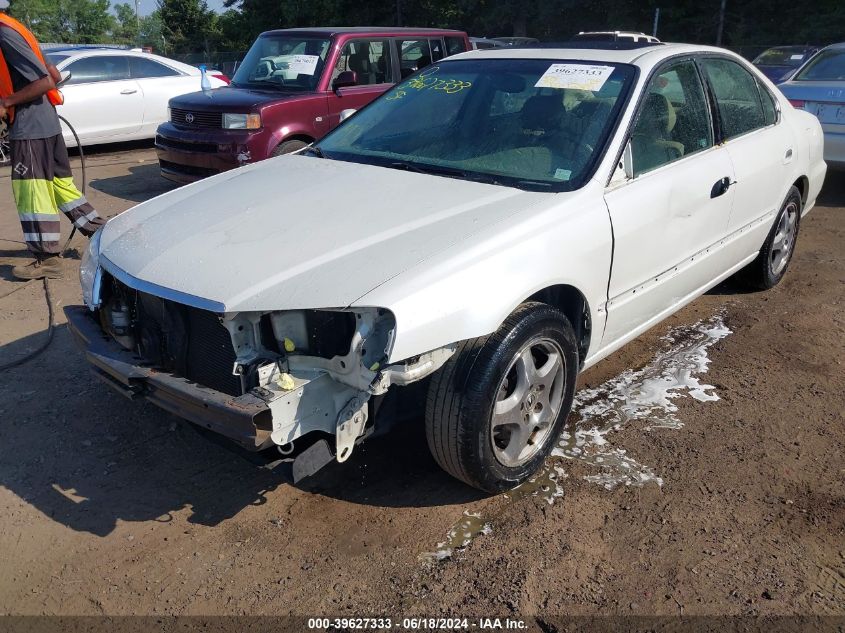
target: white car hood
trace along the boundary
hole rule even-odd
[[[227,312],[346,307],[381,284],[481,230],[547,198],[547,194],[352,163],[299,156],[284,156],[249,166],[176,190],[140,205],[108,221],[101,238],[101,260],[106,269],[137,288],[192,304]]]

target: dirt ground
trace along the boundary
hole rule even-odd
[[[625,458],[646,475],[614,485],[600,477],[608,471],[595,461],[554,457],[542,481],[510,495],[486,497],[442,474],[428,454],[421,423],[408,423],[359,447],[348,463],[330,466],[302,486],[293,486],[279,474],[201,435],[188,424],[148,405],[123,399],[92,377],[65,327],[60,305],[81,303],[74,258],[66,259],[67,279],[50,283],[58,307],[54,340],[43,356],[0,375],[0,614],[243,614],[392,617],[514,615],[530,619],[536,630],[557,630],[542,618],[566,614],[677,615],[845,615],[845,438],[842,361],[845,350],[845,174],[830,174],[818,207],[802,223],[797,252],[784,283],[768,293],[746,293],[731,283],[724,284],[581,376],[579,385],[605,395],[679,357],[696,360],[701,387],[677,390],[670,424],[651,424],[648,412],[581,448]],[[25,255],[10,193],[8,168],[0,176],[0,363],[19,357],[43,342],[47,316],[42,285],[37,282],[17,290],[8,266]],[[171,187],[158,174],[153,150],[142,145],[97,152],[89,158],[89,197],[100,211],[112,216]],[[716,318],[729,330],[696,347],[695,337]],[[583,430],[590,427],[589,414],[575,413]],[[82,250],[85,241],[76,236],[71,246]]]

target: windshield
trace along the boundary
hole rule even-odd
[[[306,37],[268,34],[260,36],[250,49],[232,79],[232,85],[238,87],[306,91],[315,90],[324,66],[330,42],[327,38],[312,38]]]
[[[633,66],[582,61],[521,59],[449,60],[428,68],[393,88],[320,141],[319,146],[323,156],[546,191],[572,190],[580,186],[599,156],[622,107],[635,74]]]
[[[822,50],[812,59],[808,63],[799,73],[794,79],[798,80],[813,81],[845,81],[845,49]]]
[[[796,67],[805,61],[807,56],[803,48],[773,48],[765,51],[756,58],[753,63],[757,65],[787,66],[792,67]]]

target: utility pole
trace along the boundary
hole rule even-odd
[[[726,8],[726,0],[721,0],[718,25],[717,35],[716,42],[716,46],[721,46],[723,33],[725,16]]]
[[[660,9],[658,6],[655,10],[653,26],[653,31],[652,35],[657,38],[659,19],[660,13]]]
[[[136,43],[139,47],[141,43],[140,24],[140,0],[135,0],[136,25]]]

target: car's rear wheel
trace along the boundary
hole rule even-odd
[[[426,430],[429,447],[437,463],[448,473],[470,485],[489,492],[498,492],[515,487],[536,473],[554,446],[572,405],[578,365],[578,353],[572,326],[560,311],[546,304],[531,302],[522,305],[491,335],[463,342],[450,360],[431,378],[426,409]]]
[[[5,119],[0,120],[0,166],[11,164],[11,152],[10,143],[8,137],[9,130],[8,125]]]
[[[802,201],[800,192],[794,185],[790,190],[782,207],[756,259],[741,272],[741,277],[749,286],[759,289],[769,289],[778,284],[785,275],[794,252],[799,230]]]
[[[273,157],[291,153],[306,147],[309,143],[298,139],[292,139],[294,140],[285,141],[281,143],[271,152],[270,156]]]

